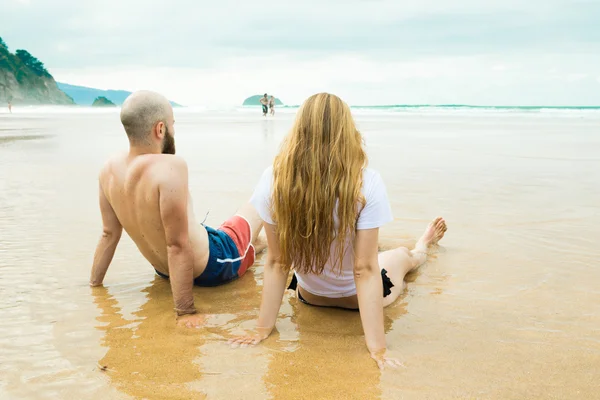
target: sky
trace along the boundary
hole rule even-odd
[[[247,96],[269,92],[288,104],[298,104],[316,92],[326,91],[337,94],[352,105],[421,104],[522,105],[600,105],[600,0],[418,0],[288,0],[266,1],[230,0],[0,0],[0,34],[11,50],[26,49],[43,62],[57,81],[103,89],[155,90],[182,104],[212,106],[239,105]]]

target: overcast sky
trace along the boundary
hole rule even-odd
[[[187,105],[240,104],[246,96],[266,92],[272,93],[288,104],[297,104],[316,91],[331,91],[353,104],[447,104],[516,105],[600,105],[600,0],[417,0],[281,0],[269,1],[227,0],[0,0],[0,34],[12,51],[23,47],[44,62],[57,81],[106,89],[151,89],[161,91],[173,100]]]

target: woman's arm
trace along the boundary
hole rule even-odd
[[[267,238],[268,248],[264,271],[262,299],[260,308],[259,317],[256,329],[257,333],[236,338],[229,341],[234,347],[241,346],[245,346],[249,344],[257,344],[268,337],[274,328],[284,294],[290,267],[288,266],[283,266],[280,262],[279,242],[275,233],[275,226],[265,223],[264,226]]]
[[[361,319],[368,349],[372,352],[381,350],[386,348],[384,328],[383,309],[382,280],[378,262],[378,234],[379,228],[374,229],[358,230],[355,239],[355,252],[354,277],[357,289],[357,294]]]
[[[386,364],[393,367],[401,365],[397,360],[391,359],[386,356],[386,344],[384,326],[383,303],[383,290],[381,273],[378,261],[378,228],[358,230],[355,239],[355,253],[354,276],[357,289],[357,294],[361,319],[367,347],[372,357],[382,370]]]

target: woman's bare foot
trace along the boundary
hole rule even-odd
[[[436,217],[428,226],[426,230],[422,236],[419,240],[418,244],[422,244],[426,247],[437,244],[437,242],[443,238],[444,234],[447,230],[447,226],[445,220],[441,217]]]
[[[438,217],[429,224],[424,233],[418,241],[414,249],[410,251],[415,261],[414,268],[424,263],[427,257],[429,247],[436,244],[444,235],[447,229],[445,221],[442,217]]]

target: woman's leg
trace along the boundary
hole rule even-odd
[[[412,251],[402,247],[380,253],[379,256],[379,264],[381,269],[386,269],[387,275],[395,286],[391,288],[391,294],[383,298],[383,303],[384,307],[389,305],[395,301],[404,290],[405,286],[404,278],[407,273],[420,266],[426,261],[428,248],[432,245],[436,244],[443,236],[447,229],[445,221],[441,218],[437,218],[430,223],[425,232],[421,237]],[[313,305],[353,309],[358,309],[358,300],[356,295],[343,298],[331,298],[314,295],[304,290],[298,285],[297,294],[301,291],[301,295],[307,303]]]
[[[379,264],[381,269],[386,269],[387,275],[395,286],[391,288],[391,294],[383,298],[384,307],[391,304],[403,293],[405,286],[404,278],[406,274],[424,264],[427,258],[427,252],[429,247],[437,243],[443,236],[447,229],[446,223],[443,218],[439,217],[430,223],[412,251],[402,247],[380,253],[379,256]]]

